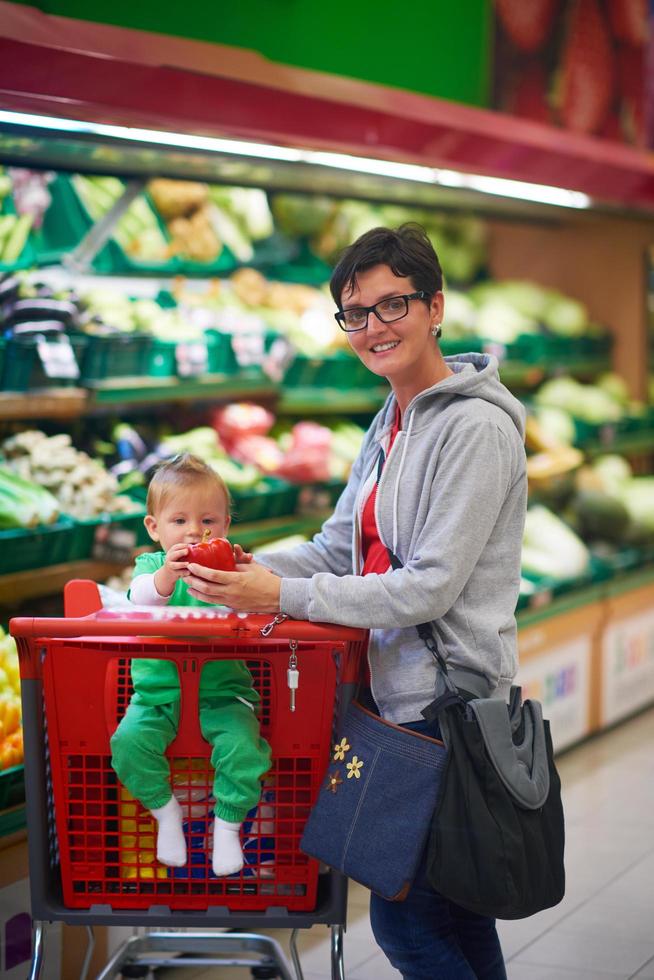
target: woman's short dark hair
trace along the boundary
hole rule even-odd
[[[396,276],[410,278],[416,291],[424,291],[429,301],[442,287],[442,273],[438,257],[423,228],[415,223],[405,223],[396,230],[384,227],[377,227],[363,234],[343,252],[333,272],[330,282],[330,290],[336,305],[342,309],[342,293],[347,286],[351,292],[355,287],[358,274],[381,264],[387,265]]]

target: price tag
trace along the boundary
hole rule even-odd
[[[136,542],[136,535],[135,531],[122,527],[118,524],[105,523],[98,526],[95,532],[92,553],[92,557],[97,560],[127,565],[131,563]]]
[[[262,365],[263,372],[274,382],[280,382],[283,378],[289,366],[295,358],[295,350],[291,343],[285,338],[280,336],[273,341],[270,348],[264,358]]]
[[[237,362],[240,367],[262,366],[265,357],[264,340],[263,333],[258,332],[256,333],[241,333],[233,335],[231,339],[233,351]]]
[[[208,373],[208,346],[200,340],[191,342],[177,343],[175,351],[177,368],[177,372],[180,377],[195,377]]]
[[[552,602],[553,597],[552,590],[547,589],[530,596],[529,603],[530,608],[538,609],[547,606]]]
[[[49,342],[44,337],[40,337],[37,342],[37,352],[45,374],[48,378],[59,379],[77,379],[81,375],[70,340],[67,336],[63,335],[57,341]]]

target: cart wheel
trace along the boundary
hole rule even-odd
[[[274,966],[259,965],[251,968],[251,976],[257,980],[276,980],[281,976]]]
[[[150,969],[148,965],[136,963],[126,964],[122,967],[120,976],[125,980],[144,980],[151,976]]]

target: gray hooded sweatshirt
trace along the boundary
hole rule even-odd
[[[415,625],[432,621],[440,650],[455,684],[480,696],[506,697],[517,668],[515,608],[519,590],[521,546],[527,495],[524,437],[525,410],[499,381],[497,360],[491,356],[471,353],[445,359],[454,374],[414,397],[405,410],[402,429],[387,453],[396,410],[395,396],[391,393],[369,428],[347,484],[332,514],[312,541],[287,551],[258,555],[256,559],[282,577],[280,608],[293,618],[368,628],[372,693],[383,717],[396,724],[420,720],[420,711],[444,690],[434,659],[416,632]],[[404,568],[362,576],[361,523],[363,508],[376,479],[381,449],[387,456],[378,486],[375,513],[380,539],[400,560]]]

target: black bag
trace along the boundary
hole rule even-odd
[[[415,628],[432,655],[445,684],[445,692],[421,712],[428,721],[438,720],[448,752],[447,767],[440,784],[440,797],[435,810],[428,844],[427,877],[433,888],[449,900],[470,911],[493,918],[518,919],[559,904],[565,892],[564,854],[564,822],[560,781],[554,762],[549,723],[543,719],[541,703],[530,699],[521,705],[521,688],[512,686],[509,705],[501,699],[474,697],[457,689],[448,674],[447,665],[438,648],[431,623],[422,623]],[[403,567],[399,559],[388,549],[392,568]]]
[[[512,688],[511,705],[497,699],[473,699],[467,702],[455,695],[434,705],[448,749],[448,760],[428,845],[427,874],[432,887],[449,900],[469,910],[489,917],[512,919],[526,917],[560,902],[565,891],[564,854],[564,821],[559,778],[554,762],[549,723],[543,720],[540,703],[528,700],[520,706],[520,688]]]

